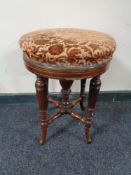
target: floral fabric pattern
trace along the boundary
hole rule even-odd
[[[20,41],[19,41],[21,49],[26,53],[31,60],[34,60],[39,62],[44,63],[59,65],[64,65],[69,66],[67,65],[78,66],[84,64],[101,64],[111,59],[116,47],[116,44],[114,39],[110,36],[104,33],[89,30],[81,29],[76,29],[66,28],[64,29],[46,29],[33,32],[26,34],[20,38]]]

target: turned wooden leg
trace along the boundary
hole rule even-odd
[[[90,133],[90,129],[92,121],[93,113],[96,103],[100,88],[101,84],[100,76],[98,76],[94,78],[90,81],[89,94],[88,101],[87,116],[87,124],[85,126],[85,132],[87,140],[87,143],[91,143]]]
[[[44,78],[37,76],[37,79],[35,84],[37,96],[38,102],[39,103],[39,107],[41,118],[41,131],[42,129],[40,144],[44,144],[46,140],[47,130],[46,114],[47,109],[48,105],[48,79],[46,78]]]
[[[65,111],[63,112],[67,113],[68,109],[69,99],[69,95],[71,91],[71,89],[70,89],[73,83],[73,80],[60,80],[60,83],[62,87],[61,93],[62,91],[62,101],[64,108]]]
[[[86,79],[82,79],[81,82],[81,86],[80,97],[83,99],[80,101],[80,105],[82,111],[83,110],[85,109],[84,104],[85,91]]]

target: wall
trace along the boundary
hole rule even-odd
[[[34,86],[35,76],[26,70],[23,63],[22,57],[22,53],[19,48],[18,41],[19,37],[23,34],[30,31],[42,28],[65,27],[71,27],[86,28],[93,29],[101,31],[106,32],[115,37],[118,45],[115,55],[109,70],[106,74],[102,76],[103,83],[102,90],[131,90],[131,8],[131,0],[12,0],[14,1],[6,0],[0,0],[0,93],[17,93],[34,92],[35,90]],[[59,91],[60,87],[58,81],[50,80],[50,91]],[[73,91],[79,91],[79,82],[75,82],[73,86]]]

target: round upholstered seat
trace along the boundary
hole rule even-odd
[[[104,33],[89,30],[81,29],[62,28],[60,29],[47,29],[36,31],[23,35],[20,39],[20,46],[23,51],[28,57],[31,61],[35,61],[40,63],[44,63],[52,65],[76,66],[84,65],[101,64],[110,61],[115,50],[116,46],[115,40],[110,36]]]

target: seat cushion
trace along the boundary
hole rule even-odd
[[[78,66],[84,64],[101,64],[108,61],[112,58],[113,52],[115,51],[116,45],[115,40],[110,36],[104,33],[89,30],[81,29],[62,28],[58,29],[46,29],[28,33],[22,36],[19,41],[21,49],[28,55],[29,59],[42,63],[52,64],[55,65]]]

